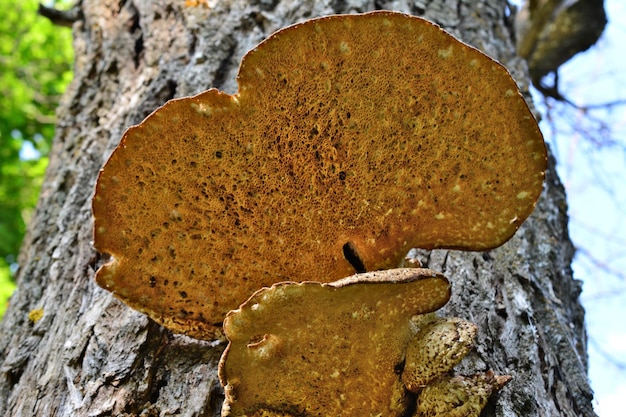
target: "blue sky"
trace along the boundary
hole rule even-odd
[[[626,397],[626,273],[626,104],[585,112],[560,104],[549,109],[554,119],[544,118],[540,125],[557,158],[557,169],[567,191],[569,208],[571,237],[578,251],[573,266],[575,278],[583,281],[582,302],[586,310],[586,317],[591,385],[595,392],[595,409],[601,417],[624,416],[623,402]],[[626,99],[626,55],[623,51],[626,43],[626,2],[618,0],[605,0],[609,22],[599,43],[587,52],[576,56],[559,70],[561,92],[574,102],[583,105],[603,103]],[[539,109],[547,114],[540,97],[535,100]],[[593,118],[599,119],[604,123],[592,122]]]

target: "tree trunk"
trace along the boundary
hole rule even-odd
[[[387,1],[229,1],[136,0],[132,1],[86,0],[79,2],[81,20],[74,24],[76,58],[75,78],[59,110],[59,123],[40,202],[21,252],[18,285],[0,329],[0,416],[219,415],[223,394],[217,376],[217,363],[225,345],[199,341],[167,331],[96,286],[92,276],[102,262],[92,246],[92,222],[90,202],[98,172],[127,127],[137,123],[168,99],[194,94],[214,86],[231,94],[237,90],[235,78],[241,57],[272,32],[286,25],[321,15],[370,11],[376,8],[394,9],[426,17],[506,65],[525,90],[528,84],[525,62],[516,56],[506,2],[495,0],[469,0]],[[417,252],[429,268],[443,273],[453,281],[453,297],[443,313],[474,321],[479,327],[477,346],[458,370],[468,373],[493,369],[498,373],[512,375],[512,381],[488,405],[483,415],[514,416],[593,416],[592,393],[587,381],[586,346],[583,310],[579,303],[580,284],[572,278],[570,263],[574,251],[568,236],[565,195],[551,160],[545,190],[535,212],[511,241],[498,249],[479,254],[450,251]]]

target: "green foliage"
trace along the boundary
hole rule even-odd
[[[9,265],[15,262],[30,214],[35,207],[47,162],[47,154],[54,134],[55,110],[62,94],[72,77],[71,66],[73,55],[70,29],[53,25],[48,19],[37,15],[38,0],[0,0],[2,15],[0,22],[0,313],[4,309],[7,297],[13,290]]]
[[[15,285],[12,279],[9,267],[3,259],[0,259],[0,318],[3,316],[5,311],[8,306],[9,298],[12,294],[15,288]]]

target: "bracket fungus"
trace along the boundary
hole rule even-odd
[[[503,244],[530,214],[541,191],[546,167],[546,150],[539,128],[512,78],[502,65],[423,19],[395,12],[373,12],[359,15],[340,15],[310,20],[276,32],[243,57],[237,78],[239,90],[234,96],[212,89],[195,96],[168,101],[138,125],[129,128],[99,175],[92,207],[95,219],[95,248],[111,258],[97,273],[96,281],[124,301],[174,331],[205,339],[214,337],[225,315],[258,289],[282,281],[322,280],[327,283],[355,273],[396,267],[411,247],[486,250]]]
[[[427,269],[412,268],[388,270],[355,275],[332,283],[307,282],[301,283],[280,283],[258,291],[238,309],[228,313],[224,321],[224,332],[230,342],[220,361],[219,376],[226,395],[221,416],[404,416],[416,407],[414,394],[419,394],[419,415],[449,415],[478,416],[491,393],[501,388],[510,378],[490,376],[451,377],[447,374],[473,347],[476,325],[459,319],[442,319],[429,314],[443,306],[450,298],[450,284],[445,277]],[[460,414],[445,414],[452,411],[465,410]]]
[[[397,269],[356,275],[326,285],[315,282],[295,283],[280,283],[257,292],[237,310],[229,312],[224,321],[224,331],[230,342],[220,362],[220,378],[226,393],[222,416],[254,416],[273,411],[301,416],[337,416],[402,415],[408,406],[408,398],[396,369],[403,361],[405,348],[416,332],[410,321],[414,315],[432,312],[443,306],[450,298],[450,284],[443,276],[426,269]]]

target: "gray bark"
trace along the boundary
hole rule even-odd
[[[241,56],[272,32],[288,24],[326,14],[370,11],[376,8],[394,9],[424,16],[505,64],[525,90],[528,84],[525,62],[516,56],[506,4],[499,0],[367,1],[231,1],[209,2],[209,6],[187,7],[181,0],[135,1],[84,0],[79,4],[82,19],[74,24],[76,57],[75,78],[60,108],[58,128],[39,205],[21,251],[18,287],[0,328],[0,416],[218,415],[223,396],[215,367],[225,345],[203,342],[166,331],[95,285],[93,274],[102,261],[91,245],[92,229],[90,202],[97,173],[127,127],[138,122],[170,98],[193,94],[214,86],[231,93],[236,91],[235,77]],[[469,373],[493,368],[497,373],[513,375],[513,380],[489,404],[483,416],[593,416],[592,393],[587,381],[586,346],[583,310],[578,300],[581,285],[573,279],[570,264],[574,249],[568,238],[565,195],[551,162],[544,193],[535,212],[512,240],[499,249],[484,253],[463,253],[452,251],[418,252],[427,266],[448,276],[453,283],[453,298],[443,313],[475,321],[480,327],[477,347],[461,365],[459,371]],[[43,318],[34,323],[27,316],[33,309],[43,309]]]

